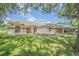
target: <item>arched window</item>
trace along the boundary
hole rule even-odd
[[[33,31],[34,35],[36,31],[37,33],[37,28],[35,27],[34,26]]]
[[[51,32],[52,28],[48,28],[49,32]]]
[[[15,33],[17,33],[21,31],[21,30],[20,26],[16,26],[15,29]]]

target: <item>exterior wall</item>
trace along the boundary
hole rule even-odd
[[[33,27],[31,27],[31,32],[32,30],[31,34],[33,34]]]
[[[26,34],[26,29],[23,29],[21,25],[20,28],[20,32],[15,33],[15,26],[12,27],[14,28],[9,28],[8,30],[8,34],[15,35],[21,35]]]
[[[14,35],[14,33],[15,29],[8,29],[8,34]]]
[[[58,34],[63,34],[64,32],[64,28],[59,28],[57,29],[56,30]]]
[[[26,29],[22,29],[21,27],[21,30],[19,34],[26,34]]]
[[[57,34],[56,29],[52,29],[50,33],[51,34],[56,34],[56,32]]]
[[[58,30],[60,29],[52,29],[50,33],[48,28],[37,28],[37,30],[36,34],[63,34],[63,29]],[[32,33],[27,33],[27,29],[21,29],[19,33],[15,33],[15,29],[9,29],[8,32],[9,34],[14,35],[20,35],[29,34],[33,34],[33,32]],[[32,27],[32,32],[33,30],[33,29]]]
[[[34,33],[37,34],[63,34],[64,32],[64,28],[53,29],[53,27],[50,32],[49,29],[47,27],[43,27],[39,28],[37,26],[37,32]],[[16,25],[13,25],[13,27],[14,29],[8,29],[8,33],[12,35],[19,35],[30,34],[34,34],[33,31],[33,29],[35,28],[31,27],[31,32],[27,33],[27,28],[23,28],[23,26],[21,25],[17,25],[19,26],[20,26],[20,32],[16,33],[15,32],[15,27]]]
[[[63,34],[64,33],[64,29],[63,28],[59,29],[51,29],[51,30],[50,32],[48,28],[38,28],[36,33],[41,34]]]
[[[49,32],[47,28],[37,28],[37,32],[35,33],[44,34],[48,34]]]
[[[51,30],[50,32],[48,28],[38,28],[37,33],[44,34],[56,34],[56,30],[55,29],[51,29]]]
[[[26,29],[22,29],[23,34],[27,34],[26,31]]]

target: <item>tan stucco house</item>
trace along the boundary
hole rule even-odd
[[[63,34],[64,33],[64,29],[63,26],[55,24],[49,23],[43,23],[31,21],[23,21],[25,22],[19,21],[11,21],[7,24],[9,24],[8,27],[8,33],[12,35],[19,35],[32,34]]]

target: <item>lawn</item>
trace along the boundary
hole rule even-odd
[[[75,53],[73,48],[75,43],[75,38],[73,37],[68,37],[57,35],[48,36],[44,35],[28,35],[14,36],[15,37],[11,36],[2,34],[0,36],[0,55],[3,56],[59,56],[63,55],[68,56],[75,55],[79,55],[78,53]]]

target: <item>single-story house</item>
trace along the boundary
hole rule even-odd
[[[9,22],[8,23],[8,33],[12,35],[19,35],[32,34],[63,34],[64,33],[64,29],[63,26],[55,24],[49,23],[43,23],[31,21],[23,21],[25,22],[19,21],[11,21]]]

